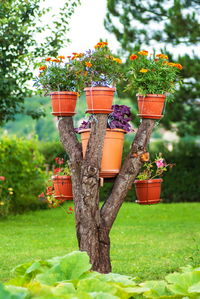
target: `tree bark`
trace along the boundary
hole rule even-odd
[[[99,203],[99,172],[101,164],[103,144],[106,131],[107,121],[107,114],[98,114],[93,117],[91,128],[91,132],[87,148],[85,157],[83,158],[81,145],[78,141],[74,130],[72,117],[64,117],[59,119],[58,127],[60,135],[60,139],[69,157],[69,166],[71,171],[73,190],[73,194],[75,209],[76,229],[79,249],[88,253],[93,270],[103,273],[107,273],[111,272],[110,251],[110,241],[109,234],[121,206],[124,201],[129,188],[132,184],[142,165],[141,156],[146,150],[154,125],[154,121],[149,119],[144,119],[139,127],[131,148],[119,173],[115,180],[111,194],[100,210]]]

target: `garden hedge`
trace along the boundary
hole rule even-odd
[[[5,176],[5,181],[1,182],[3,188],[3,192],[0,196],[1,202],[0,216],[4,214],[4,206],[6,206],[9,200],[9,212],[20,213],[31,209],[31,210],[43,207],[44,205],[38,199],[38,195],[43,191],[44,191],[46,179],[46,173],[42,170],[44,163],[44,158],[42,154],[38,151],[37,141],[33,140],[25,140],[20,138],[14,137],[4,137],[0,139],[0,176]]]

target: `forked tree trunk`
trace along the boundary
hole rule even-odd
[[[142,165],[141,155],[146,152],[146,148],[150,138],[154,125],[154,121],[149,119],[144,119],[139,127],[135,137],[130,151],[125,160],[120,172],[116,178],[111,192],[101,208],[99,206],[99,173],[101,162],[103,145],[106,129],[107,119],[107,115],[103,114],[96,114],[93,119],[91,126],[91,132],[85,157],[83,158],[81,145],[78,141],[74,130],[72,117],[65,117],[59,118],[58,127],[61,141],[69,157],[69,164],[72,175],[73,195],[75,207],[76,231],[80,251],[86,251],[89,255],[93,270],[103,273],[107,273],[111,272],[110,251],[110,241],[109,234],[121,206],[124,201],[129,188],[132,184]]]

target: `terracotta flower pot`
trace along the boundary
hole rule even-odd
[[[77,94],[76,92],[64,91],[58,91],[50,93],[52,102],[52,114],[56,116],[73,116],[75,113],[76,104],[77,98]]]
[[[145,205],[150,204],[155,204],[160,202],[161,184],[163,180],[161,179],[152,179],[150,180],[136,180],[134,181],[136,194],[137,198],[137,203]]]
[[[119,129],[107,129],[104,141],[103,151],[101,165],[100,173],[100,177],[109,178],[114,177],[119,173],[121,166],[122,155],[123,149],[124,139],[124,135],[126,131]],[[83,130],[80,132],[81,136],[83,152],[83,156],[85,156],[87,146],[90,134],[90,130],[88,128],[87,130]]]
[[[160,119],[163,117],[162,113],[166,96],[161,94],[147,94],[146,96],[140,95],[139,94],[137,99],[138,101],[138,108],[139,112],[138,116],[141,118]]]
[[[101,113],[108,114],[112,112],[112,108],[111,110],[114,94],[114,93],[116,89],[115,88],[103,87],[88,87],[84,89],[86,96],[87,108],[86,113],[97,113],[95,114]]]
[[[73,199],[72,190],[72,185],[71,176],[67,176],[63,175],[64,176],[54,176],[52,177],[54,188],[55,195],[53,196],[57,199],[58,199],[62,201],[68,200],[72,200]]]

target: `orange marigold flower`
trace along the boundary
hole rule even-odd
[[[134,54],[133,53],[130,57],[130,60],[134,60],[138,58],[138,55]]]
[[[51,57],[48,57],[44,60],[46,61],[50,61],[51,59]]]
[[[180,64],[176,64],[173,66],[181,70],[183,69],[183,66]]]
[[[157,54],[156,57],[158,57],[162,59],[168,59],[168,56],[164,54]]]
[[[65,59],[65,56],[60,55],[62,56],[57,56],[57,58],[61,59]]]
[[[89,69],[92,65],[93,64],[89,62],[85,62],[86,65]]]
[[[144,73],[148,72],[150,70],[142,68],[139,72]]]
[[[162,63],[163,64],[168,64],[169,62],[168,63],[165,59]]]
[[[98,48],[102,48],[108,45],[108,43],[106,42],[101,42],[97,43],[94,47],[95,49]]]
[[[78,55],[79,54],[75,52],[71,53],[74,55]]]
[[[81,53],[74,55],[78,58],[82,57],[86,54],[82,53]]]
[[[122,64],[122,60],[118,58],[114,58],[114,56],[112,60],[120,64]]]
[[[72,56],[68,56],[66,57],[70,59],[71,57]]]
[[[139,52],[138,53],[138,54],[146,56],[144,55],[148,55],[148,51],[144,50]]]
[[[43,70],[42,71],[46,69],[47,68],[44,64],[43,66],[41,66],[40,65],[39,70]]]
[[[171,62],[168,62],[167,65],[174,67],[175,67],[176,64]]]
[[[52,62],[60,62],[60,60],[56,58],[55,59],[51,59]]]

